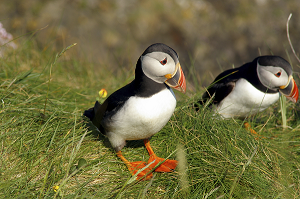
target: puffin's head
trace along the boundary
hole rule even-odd
[[[181,92],[185,93],[186,89],[186,84],[185,77],[181,68],[178,57],[177,53],[173,49],[166,45],[161,43],[157,43],[148,47],[141,56],[141,66],[144,73],[147,77],[158,83],[165,83],[169,86]]]
[[[292,70],[291,65],[284,59],[278,56],[262,56],[257,58],[257,72],[260,82],[265,86],[270,89],[274,90],[278,90],[290,100],[294,102],[297,102],[299,93],[298,88],[292,76],[293,71]]]

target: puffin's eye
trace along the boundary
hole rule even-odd
[[[280,71],[274,75],[277,77],[280,77],[281,76],[281,72]]]
[[[163,60],[159,62],[163,65],[165,65],[167,62],[167,58],[166,58]]]

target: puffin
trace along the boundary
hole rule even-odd
[[[297,102],[299,93],[298,88],[292,76],[293,73],[292,68],[288,61],[279,56],[267,55],[257,57],[251,62],[245,64],[237,68],[227,70],[218,75],[202,96],[202,99],[195,103],[196,110],[199,109],[199,104],[208,104],[210,108],[212,108],[214,112],[219,114],[223,118],[245,118],[250,115],[255,114],[264,110],[278,100],[281,94],[285,96],[288,99],[295,103]]]
[[[186,90],[186,80],[180,64],[178,54],[170,47],[162,43],[156,43],[149,46],[142,54],[137,61],[135,71],[135,79],[130,83],[111,94],[101,105],[97,100],[93,108],[86,110],[83,115],[90,119],[93,124],[102,134],[106,135],[112,146],[116,152],[117,156],[125,163],[132,175],[136,175],[136,180],[145,179],[147,180],[152,178],[152,170],[159,172],[172,172],[176,167],[178,162],[175,160],[164,159],[157,156],[153,151],[150,145],[150,138],[164,127],[172,116],[176,106],[176,98],[172,88],[184,93]],[[143,140],[150,157],[148,162],[140,161],[134,162],[130,162],[122,155],[121,150],[126,145],[126,140]]]

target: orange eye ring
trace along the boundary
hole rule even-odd
[[[274,74],[276,77],[280,77],[281,76],[281,72],[279,71],[278,73]]]
[[[163,60],[159,62],[163,65],[165,65],[167,62],[167,58],[166,58]]]

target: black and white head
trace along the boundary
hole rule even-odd
[[[256,59],[257,61],[257,71],[258,77],[261,83],[266,87],[272,90],[278,91],[282,93],[284,95],[290,100],[294,102],[297,102],[299,93],[298,92],[298,88],[292,76],[293,71],[292,70],[291,65],[284,59],[278,56],[261,56]]]
[[[141,67],[144,74],[149,78],[158,83],[165,83],[169,86],[184,93],[186,90],[186,84],[185,77],[181,68],[178,57],[177,53],[173,49],[166,45],[161,43],[157,43],[148,47],[141,56]]]

